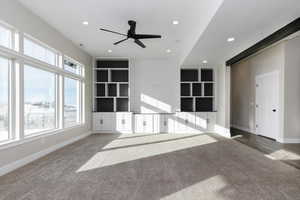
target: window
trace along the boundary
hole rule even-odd
[[[64,127],[69,127],[80,124],[80,89],[79,91],[80,82],[77,80],[69,78],[65,78],[64,81]]]
[[[56,128],[56,106],[55,95],[56,93],[55,74],[50,72],[45,71],[40,69],[25,65],[24,68],[24,128],[25,136],[35,133],[50,130]]]
[[[64,60],[64,69],[69,72],[79,75],[84,75],[84,71],[83,71],[84,69],[82,65],[76,61],[70,58],[66,57]]]
[[[0,57],[0,105],[0,142],[2,142],[10,139],[9,130],[9,60]]]
[[[85,123],[84,112],[85,114],[84,105],[85,81],[84,77],[85,73],[85,66],[79,62],[67,56],[25,33],[19,31],[14,27],[0,21],[0,146],[5,145],[9,142],[20,141],[32,136],[54,133],[58,130],[63,130],[70,127],[74,128]],[[20,39],[22,44],[20,46]]]
[[[5,46],[3,47],[11,48],[12,35],[12,31],[9,29],[1,25],[0,26],[0,45]]]
[[[24,37],[24,54],[28,56],[32,57],[41,61],[48,63],[48,64],[57,66],[58,54],[52,50],[51,50],[47,47],[36,42],[26,37]]]

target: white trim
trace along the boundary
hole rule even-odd
[[[16,161],[12,163],[6,165],[0,168],[0,176],[2,176],[19,168],[36,160],[42,157],[46,156],[46,155],[66,146],[84,138],[90,135],[91,133],[92,132],[88,132],[86,133],[81,135],[73,138],[64,142],[57,144],[51,147],[36,153],[30,155],[22,159]]]
[[[300,138],[296,139],[295,137],[295,139],[291,138],[278,138],[278,140],[277,141],[281,143],[288,144],[300,144]]]
[[[29,142],[36,140],[41,138],[50,136],[63,133],[63,132],[71,130],[77,128],[81,128],[85,126],[85,124],[81,124],[83,125],[78,125],[62,129],[56,129],[48,131],[36,133],[31,135],[26,136],[28,137],[23,137],[23,139],[19,139],[17,138],[13,140],[8,140],[10,141],[0,143],[0,150],[1,150],[9,148],[23,144]]]
[[[255,130],[253,130],[249,128],[237,125],[231,124],[231,127],[237,129],[244,131],[249,133],[256,134]]]
[[[231,138],[231,134],[230,129],[219,125],[215,124],[215,128],[213,132],[217,134],[226,138]]]
[[[129,134],[138,134],[138,133],[131,130],[132,131],[128,130],[130,131],[124,131],[120,132],[116,131],[107,131],[101,130],[99,131],[96,130],[92,131],[92,134],[108,134],[119,135],[126,134],[124,135]]]

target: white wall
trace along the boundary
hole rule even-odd
[[[0,149],[0,169],[4,166],[14,162],[18,160],[26,158],[35,153],[43,151],[56,145],[70,140],[82,135],[90,131],[91,113],[91,74],[92,58],[54,29],[39,18],[30,12],[15,0],[1,0],[0,13],[0,19],[9,24],[15,27],[21,31],[31,35],[41,41],[69,56],[83,63],[86,67],[86,77],[87,81],[85,90],[86,94],[85,99],[85,111],[86,125],[81,127],[67,130],[58,134],[51,135],[26,142],[16,146],[11,146],[4,149]]]
[[[176,61],[172,60],[135,60],[132,73],[134,77],[133,78],[133,94],[132,109],[134,112],[149,113],[175,112],[175,111],[180,109],[180,66]]]
[[[217,113],[216,123],[215,128],[215,132],[225,137],[231,137],[230,130],[230,75],[231,75],[230,71],[230,67],[225,66],[225,63],[224,65],[218,66],[217,69],[217,99],[216,105]]]
[[[285,104],[284,115],[284,138],[285,142],[296,142],[300,143],[300,84],[300,37],[296,37],[296,38],[286,41],[285,46],[285,65],[284,82],[285,86],[284,97]]]
[[[280,43],[244,60],[236,64],[231,67],[231,125],[242,128],[251,132],[255,132],[255,77],[258,75],[274,71],[279,71],[281,75],[281,81],[279,94],[282,98],[284,89],[283,87],[284,61],[284,43]],[[282,111],[284,107],[283,99],[280,99],[280,105]],[[282,115],[282,112],[279,114]],[[280,125],[283,127],[283,124]],[[281,132],[282,135],[282,129]]]

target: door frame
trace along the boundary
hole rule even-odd
[[[255,78],[255,112],[254,114],[255,118],[255,134],[258,135],[258,133],[256,127],[256,117],[257,119],[256,113],[257,115],[256,111],[257,99],[256,100],[257,94],[257,89],[256,85],[257,83],[257,79],[272,75],[276,75],[278,79],[278,126],[277,135],[273,138],[270,139],[275,139],[276,141],[280,141],[281,123],[280,121],[281,117],[281,109],[280,96],[281,92],[280,94],[281,87],[280,72],[279,70],[273,70],[275,71],[268,72],[261,74],[256,75]]]

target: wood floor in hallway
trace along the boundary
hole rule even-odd
[[[4,176],[0,177],[0,200],[7,200],[21,199],[26,200],[130,200],[230,200],[295,200],[300,199],[300,170],[279,161],[270,159],[260,152],[236,141],[209,134],[198,135],[182,134],[136,135],[121,136],[117,135],[99,135],[90,136],[71,145],[67,146],[13,172]]]

